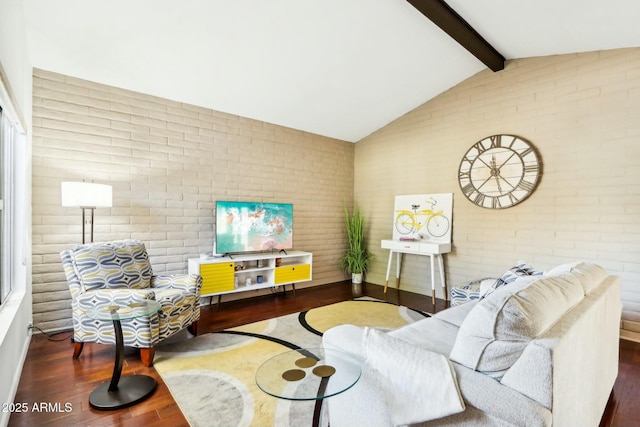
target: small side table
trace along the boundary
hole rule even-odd
[[[441,282],[445,301],[448,299],[448,294],[445,280],[444,269],[443,254],[451,252],[451,243],[445,243],[427,242],[415,241],[381,240],[381,248],[390,250],[386,274],[384,293],[387,292],[389,278],[392,260],[394,252],[397,254],[396,273],[396,289],[399,289],[400,279],[400,274],[402,258],[402,254],[410,254],[426,256],[430,256],[431,283],[432,285],[432,304],[435,304],[435,273],[434,258],[437,258],[439,266]]]
[[[145,375],[129,375],[121,378],[121,374],[124,357],[124,341],[122,331],[121,321],[149,316],[159,311],[161,307],[157,301],[150,300],[143,303],[133,303],[129,305],[116,305],[112,303],[100,305],[94,309],[87,311],[87,316],[96,320],[113,322],[116,341],[116,355],[112,377],[110,383],[105,383],[96,388],[89,396],[89,403],[93,408],[103,410],[111,410],[120,409],[137,403],[143,400],[153,392],[156,386],[155,378]]]

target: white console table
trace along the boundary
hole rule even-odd
[[[402,254],[410,254],[428,256],[430,257],[431,278],[432,290],[432,303],[435,304],[435,258],[438,259],[440,274],[441,284],[443,288],[445,301],[449,299],[445,280],[444,269],[443,254],[451,252],[451,243],[440,243],[416,241],[388,240],[381,240],[381,248],[390,250],[386,275],[386,280],[384,290],[385,294],[387,291],[393,253],[397,253],[396,278],[396,288],[399,289]]]

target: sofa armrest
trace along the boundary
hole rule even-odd
[[[336,350],[346,353],[361,360],[364,360],[366,356],[364,351],[363,340],[364,329],[365,328],[349,324],[345,324],[331,328],[324,333],[322,339],[323,348],[327,349]]]
[[[92,308],[94,308],[107,302],[119,305],[127,305],[133,303],[137,303],[144,302],[148,300],[155,300],[155,292],[151,289],[97,289],[99,290],[89,291],[79,295],[75,299],[77,306],[85,310]]]
[[[151,279],[151,288],[178,289],[191,294],[195,294],[198,298],[201,292],[202,280],[201,276],[192,274],[173,274],[169,275],[154,275]]]

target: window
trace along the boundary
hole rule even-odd
[[[30,168],[29,149],[25,132],[26,124],[9,89],[8,82],[0,65],[0,309],[5,309],[8,299],[18,297],[27,290],[28,265],[27,260],[30,242],[29,233],[30,211],[29,207],[30,197],[28,190],[30,186]],[[0,314],[6,310],[0,310]]]
[[[11,146],[7,142],[10,138],[10,129],[7,119],[0,105],[0,243],[0,305],[4,302],[11,290],[11,280],[10,276],[11,266],[9,253],[10,244],[9,239],[11,233],[7,233],[7,225],[5,221],[9,221],[9,216],[5,214],[5,206],[7,203],[7,192],[5,186],[10,166],[7,161],[7,150]]]
[[[0,104],[0,305],[5,302],[11,292],[15,279],[15,270],[16,262],[19,262],[16,241],[16,191],[16,172],[15,168],[17,151],[16,146],[24,141],[24,136],[16,123],[11,121],[5,109]]]

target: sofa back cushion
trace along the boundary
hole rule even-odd
[[[563,264],[555,267],[547,272],[545,276],[557,276],[568,272],[574,274],[579,278],[584,290],[585,295],[591,293],[607,276],[607,272],[600,266],[595,264],[582,261],[578,261],[573,263]]]
[[[598,265],[590,263],[582,262],[575,266],[571,271],[574,275],[578,276],[583,287],[585,295],[590,294],[594,289],[598,287],[607,276],[606,270],[602,267]]]
[[[75,272],[85,291],[100,289],[133,288],[141,289],[150,287],[152,271],[144,244],[135,240],[122,240],[110,242],[85,244],[72,249],[72,255]]]
[[[579,278],[569,273],[551,277],[522,276],[508,286],[501,287],[477,304],[463,321],[450,355],[450,359],[467,367],[498,378],[516,361],[529,342],[547,330],[585,296]]]

